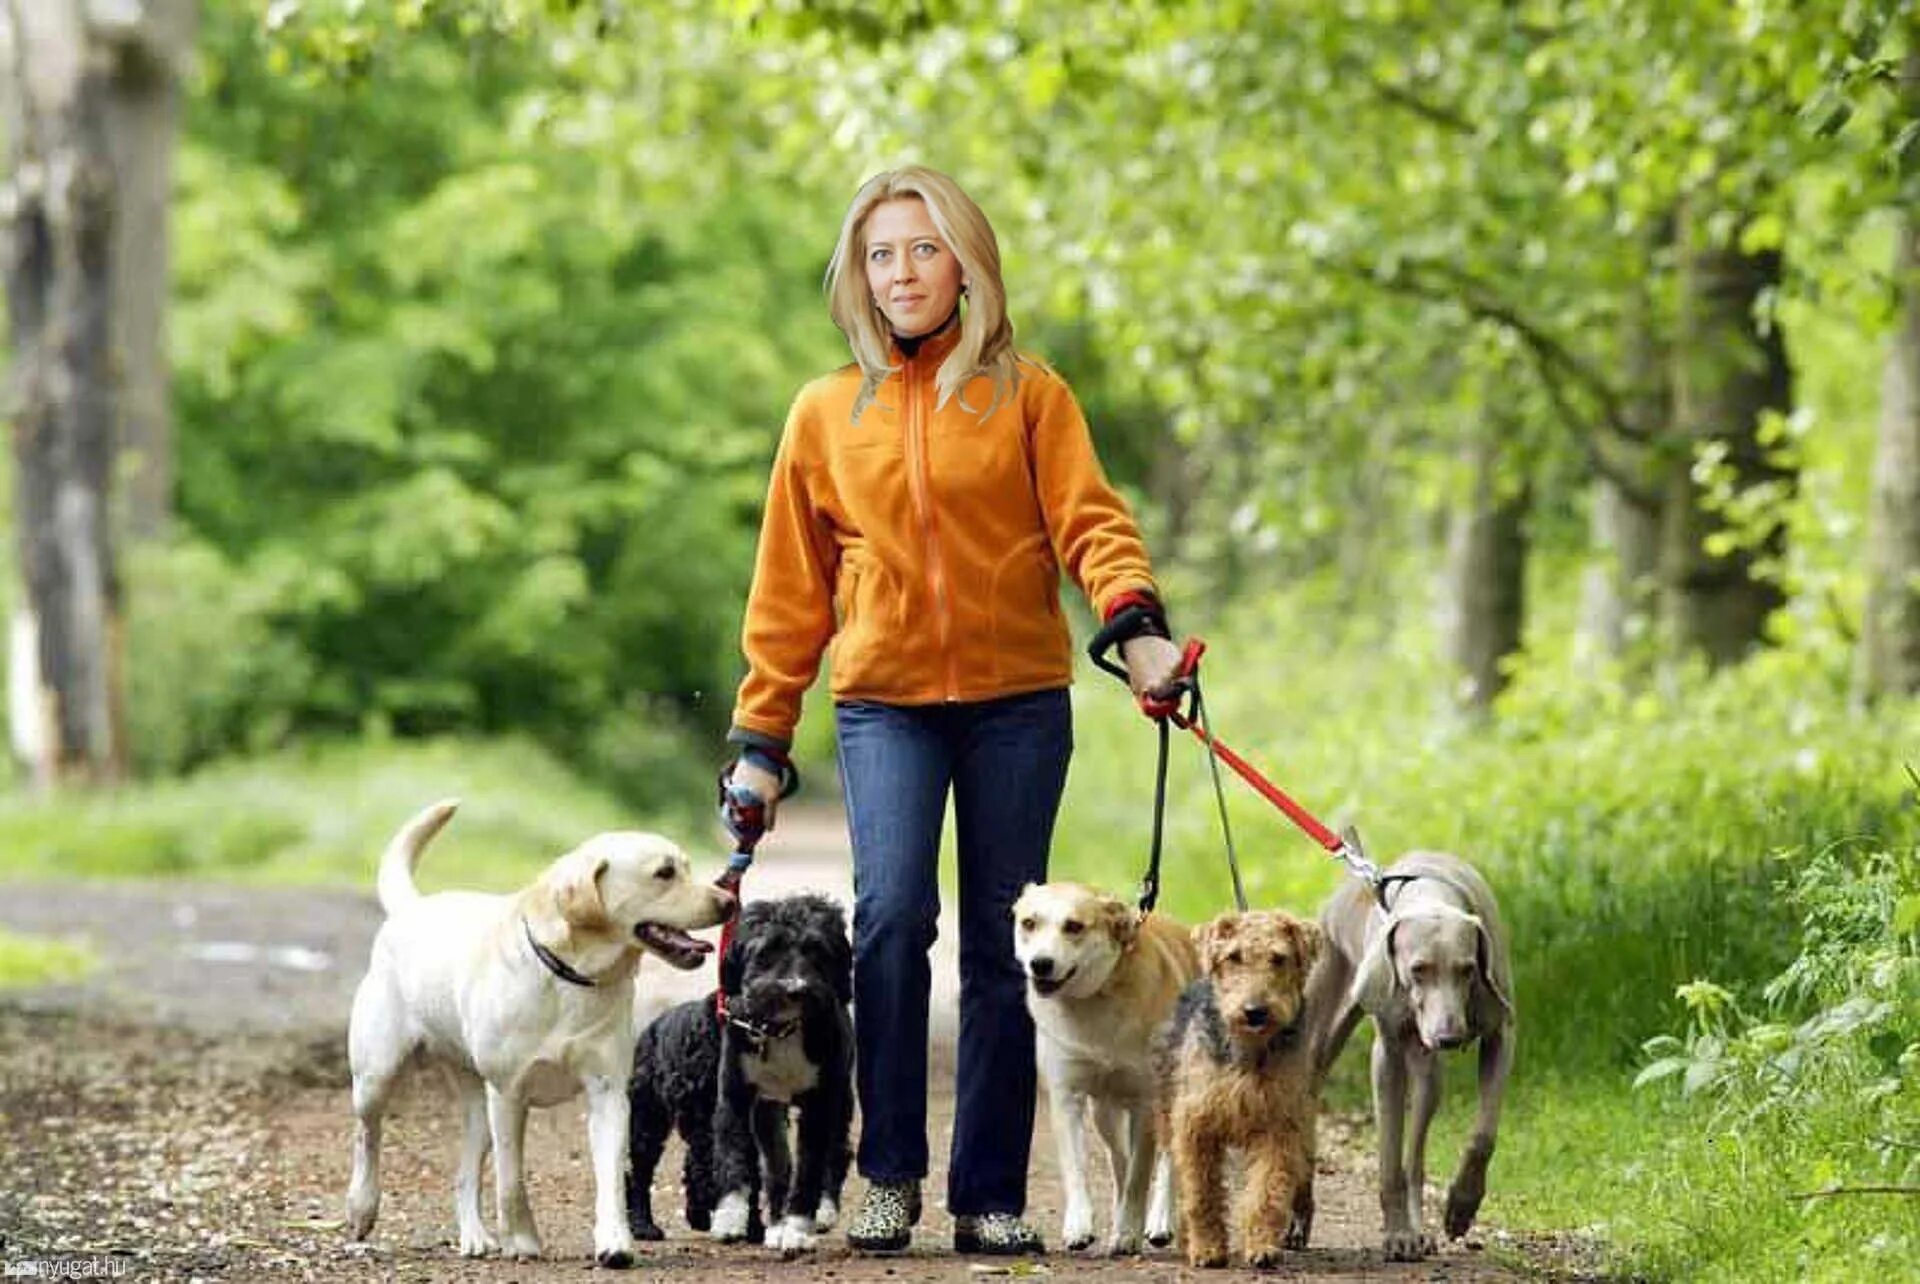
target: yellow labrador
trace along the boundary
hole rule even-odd
[[[457,804],[444,801],[416,815],[390,842],[380,862],[377,892],[388,917],[375,938],[368,972],[356,992],[348,1038],[356,1129],[346,1226],[356,1241],[370,1234],[378,1212],[380,1123],[395,1076],[416,1052],[450,1067],[463,1096],[466,1126],[455,1190],[460,1252],[476,1257],[499,1249],[480,1212],[480,1167],[492,1147],[499,1220],[508,1255],[537,1257],[540,1244],[524,1186],[523,1141],[528,1108],[563,1102],[586,1090],[596,1190],[594,1244],[603,1266],[631,1265],[633,1248],[624,1212],[623,1170],[628,1136],[634,974],[643,949],[683,969],[696,967],[710,947],[685,932],[720,924],[735,908],[730,895],[694,880],[686,857],[667,839],[639,832],[603,832],[557,860],[530,886],[508,897],[453,890],[425,897],[415,887],[412,871],[423,848],[451,818]]]
[[[1156,1084],[1152,1061],[1153,1034],[1173,1012],[1181,992],[1199,974],[1199,959],[1188,928],[1155,913],[1143,914],[1121,900],[1073,882],[1028,885],[1014,907],[1016,954],[1028,979],[1028,1006],[1036,1025],[1038,1063],[1047,1085],[1066,1198],[1061,1237],[1068,1248],[1086,1248],[1094,1239],[1092,1203],[1088,1184],[1086,1122],[1089,1109],[1108,1151],[1115,1187],[1108,1252],[1140,1252],[1142,1236],[1158,1247],[1172,1242],[1173,1222],[1171,1160],[1159,1151],[1154,1129]]]

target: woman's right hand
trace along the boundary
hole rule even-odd
[[[736,760],[728,772],[727,783],[729,790],[746,790],[755,795],[760,804],[763,831],[771,831],[774,827],[776,810],[782,794],[783,776],[772,761],[757,753],[747,750]],[[735,833],[736,839],[745,838],[741,833]]]

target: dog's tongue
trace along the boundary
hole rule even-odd
[[[691,970],[700,966],[706,956],[712,952],[713,946],[708,942],[698,939],[679,929],[652,923],[641,923],[636,929],[636,937],[649,949],[680,970]]]

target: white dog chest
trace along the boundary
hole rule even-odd
[[[796,1030],[781,1037],[770,1039],[760,1048],[747,1052],[741,1059],[742,1074],[764,1099],[790,1103],[795,1097],[813,1088],[819,1081],[819,1067],[805,1057],[800,1031]]]

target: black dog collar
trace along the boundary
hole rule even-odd
[[[582,987],[593,988],[598,984],[592,979],[577,971],[535,938],[529,922],[523,917],[522,921],[527,941],[537,959],[555,976],[564,981]]]

